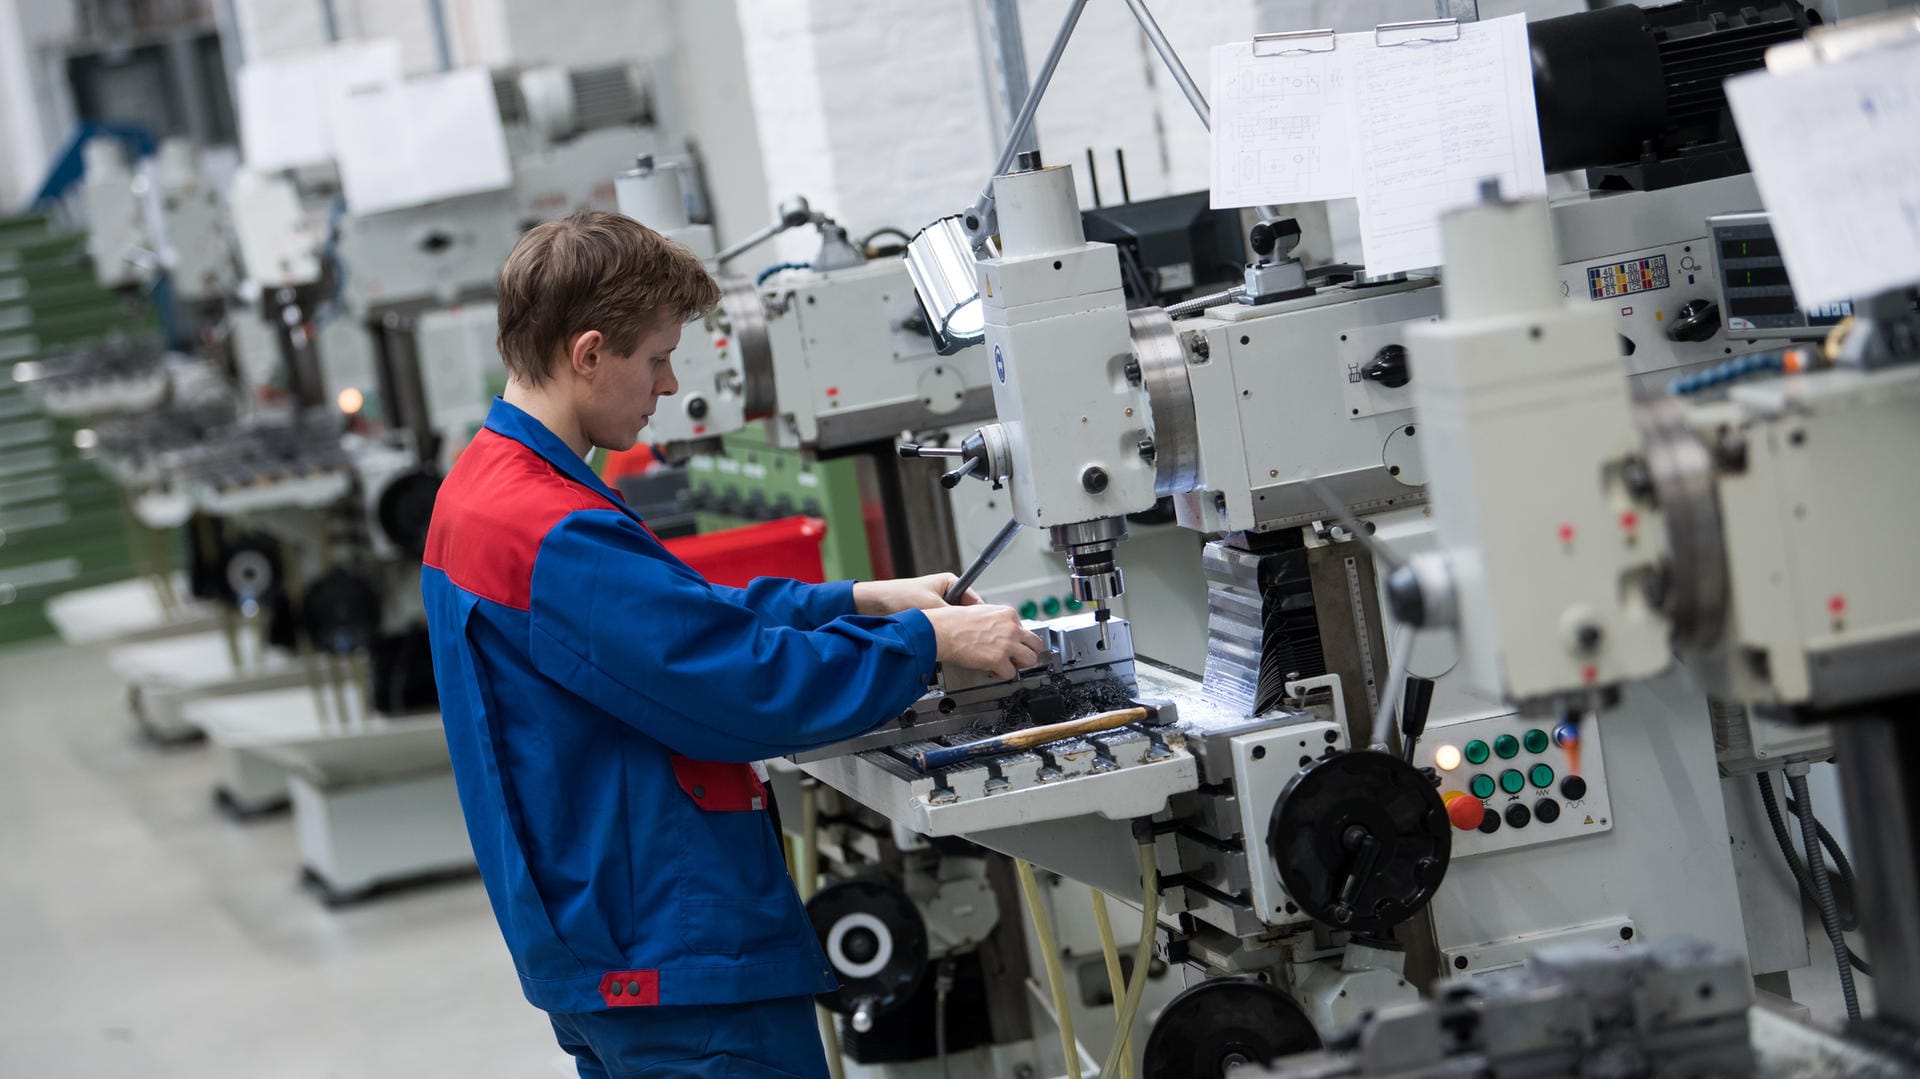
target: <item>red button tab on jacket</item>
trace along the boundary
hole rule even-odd
[[[604,976],[599,986],[599,991],[609,1007],[658,1006],[658,970],[611,971]]]

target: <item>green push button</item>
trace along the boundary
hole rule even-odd
[[[1550,744],[1550,736],[1542,729],[1531,729],[1524,733],[1524,746],[1528,752],[1536,754],[1545,752]]]
[[[1508,769],[1502,772],[1499,780],[1501,789],[1510,794],[1518,794],[1525,788],[1526,779],[1518,769]]]
[[[1543,763],[1539,763],[1532,766],[1529,772],[1529,779],[1534,787],[1544,789],[1551,786],[1555,777],[1553,769],[1548,765]]]
[[[1029,600],[1022,603],[1019,608],[1018,612],[1021,618],[1027,620],[1032,620],[1037,618],[1039,613],[1039,608],[1033,600]]]
[[[1083,602],[1075,598],[1070,597],[1065,600],[1065,609],[1070,612],[1077,612],[1083,609],[1085,605]]]
[[[1042,610],[1047,617],[1051,618],[1059,615],[1061,611],[1061,605],[1060,600],[1056,597],[1049,596],[1044,599],[1042,603]]]
[[[1468,762],[1476,765],[1483,764],[1489,759],[1490,751],[1488,744],[1481,740],[1476,739],[1468,742],[1465,747],[1464,754]]]
[[[1519,740],[1511,735],[1500,735],[1493,743],[1494,751],[1501,759],[1511,759],[1517,756],[1520,748]]]
[[[1489,774],[1476,774],[1470,782],[1470,791],[1474,796],[1483,800],[1491,798],[1495,792],[1495,781]]]

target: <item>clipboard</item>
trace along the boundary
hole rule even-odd
[[[1373,29],[1373,44],[1377,47],[1416,46],[1458,41],[1460,37],[1460,20],[1450,17],[1377,24]],[[1251,40],[1252,54],[1256,57],[1279,57],[1332,52],[1336,50],[1340,36],[1331,28],[1256,34]]]

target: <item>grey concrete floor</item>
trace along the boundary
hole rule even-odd
[[[329,912],[301,887],[293,826],[284,815],[242,824],[226,818],[212,805],[213,764],[204,747],[162,751],[140,740],[100,648],[37,646],[0,652],[0,1076],[28,1079],[157,1079],[555,1076],[558,1051],[543,1016],[524,1001],[478,880],[462,879]]]

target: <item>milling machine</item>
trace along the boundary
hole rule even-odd
[[[1773,196],[1794,190],[1778,170],[1770,176],[1768,212],[1715,217],[1709,224],[1721,255],[1720,296],[1735,332],[1788,341],[1786,347],[1673,381],[1664,396],[1636,398],[1627,392],[1603,322],[1561,303],[1533,277],[1552,250],[1548,216],[1537,203],[1503,201],[1496,190],[1442,223],[1448,271],[1492,271],[1479,288],[1449,290],[1444,320],[1415,334],[1439,545],[1408,578],[1404,599],[1418,626],[1455,632],[1479,660],[1460,672],[1477,692],[1588,729],[1613,722],[1625,692],[1679,664],[1698,677],[1761,766],[1759,780],[1777,822],[1767,771],[1781,766],[1796,803],[1803,858],[1780,827],[1779,846],[1813,896],[1845,997],[1846,1025],[1823,1031],[1754,1003],[1736,955],[1680,942],[1640,956],[1548,948],[1507,979],[1447,987],[1432,1004],[1386,1011],[1353,1028],[1328,1052],[1281,1061],[1268,1074],[1290,1079],[1503,1073],[1582,1075],[1600,1059],[1632,1064],[1641,1075],[1908,1076],[1920,1067],[1920,919],[1915,906],[1914,702],[1920,605],[1896,530],[1861,526],[1910,505],[1920,369],[1920,263],[1877,266],[1878,286],[1852,295],[1808,254],[1855,254],[1835,233],[1804,229],[1829,209]],[[1889,85],[1912,87],[1920,22],[1905,13],[1841,24],[1767,53],[1767,72],[1742,78],[1751,103],[1767,92],[1858,105]],[[1797,743],[1832,741],[1858,874],[1836,848],[1830,870]],[[1548,403],[1559,439],[1552,454],[1517,454],[1532,416],[1513,407],[1522,372],[1583,389]],[[1870,125],[1825,162],[1842,175],[1908,138]],[[1898,202],[1857,191],[1851,207],[1878,230],[1905,226]],[[1523,502],[1487,497],[1491,486],[1542,481],[1559,478],[1555,499]],[[1776,229],[1779,218],[1799,221],[1799,259]],[[1741,125],[1783,122],[1748,105]],[[1846,937],[1848,917],[1858,920],[1865,959]],[[1857,973],[1872,977],[1872,1008],[1855,984]]]
[[[992,391],[981,348],[943,343],[932,333],[905,266],[870,246],[880,233],[852,244],[844,227],[800,198],[788,199],[768,226],[717,253],[710,228],[690,222],[686,209],[689,172],[681,162],[644,157],[618,180],[622,211],[721,266],[781,232],[810,229],[818,235],[818,251],[802,264],[775,263],[753,279],[722,273],[722,302],[702,326],[690,327],[674,360],[682,388],[654,417],[647,433],[670,459],[712,455],[722,438],[758,425],[768,444],[821,460],[859,459],[880,508],[888,562],[895,576],[929,572],[964,565],[989,545],[1005,520],[1004,498],[948,475],[936,486],[932,473],[896,453],[896,441],[910,431],[909,453],[946,456],[971,425],[992,416]],[[986,599],[1050,615],[1078,609],[1088,599],[1056,586],[1058,560],[1041,537],[1020,537],[979,587]],[[1192,670],[1200,663],[1195,641],[1204,590],[1197,573],[1167,573],[1151,600],[1189,616],[1146,631],[1141,648]],[[1142,545],[1174,565],[1190,565],[1194,540],[1164,523],[1144,526]]]
[[[825,783],[923,834],[963,836],[1127,898],[1139,889],[1134,839],[1149,839],[1166,892],[1158,948],[1195,978],[1230,981],[1175,1009],[1162,1044],[1202,1047],[1147,1074],[1217,1074],[1222,1059],[1199,1062],[1227,1016],[1292,1014],[1260,1053],[1283,1051],[1292,1032],[1318,1037],[1447,973],[1513,970],[1541,944],[1603,946],[1688,933],[1777,975],[1809,961],[1795,883],[1736,863],[1734,847],[1764,847],[1745,784],[1723,788],[1715,718],[1699,685],[1683,672],[1636,688],[1608,722],[1580,727],[1530,718],[1470,682],[1476,639],[1413,631],[1395,597],[1429,560],[1395,556],[1435,545],[1414,395],[1424,376],[1411,345],[1457,285],[1416,274],[1387,280],[1319,274],[1289,257],[1296,231],[1272,214],[1257,227],[1246,285],[1203,303],[1129,313],[1112,247],[1084,241],[1070,171],[1029,159],[995,177],[987,204],[962,221],[994,220],[977,276],[998,419],[962,441],[959,471],[1005,487],[1015,522],[1046,533],[1067,562],[1070,588],[1096,611],[1047,628],[1056,648],[1045,666],[995,690],[1002,700],[976,716],[965,685],[942,685],[893,725],[802,766]],[[1706,218],[1759,206],[1736,149],[1704,133],[1675,141],[1688,169],[1611,169],[1622,129],[1654,144],[1700,118],[1661,106],[1599,125],[1613,137],[1567,149],[1548,138],[1548,170],[1636,176],[1644,189],[1577,196],[1554,206],[1557,271],[1535,286],[1577,297],[1643,387],[1764,346],[1716,337],[1715,266]],[[1181,525],[1214,536],[1203,554],[1211,611],[1204,679],[1166,670],[1131,653],[1132,627],[1103,610],[1126,591],[1127,517],[1171,496]],[[1685,74],[1651,42],[1677,39],[1740,66],[1758,63],[1739,41],[1793,39],[1807,23],[1797,4],[1738,10],[1714,3],[1590,13],[1535,26],[1536,74],[1543,128],[1566,92],[1539,73],[1595,66],[1576,43],[1601,29],[1634,41],[1630,62],[1670,80]],[[1150,709],[1147,723],[944,767],[915,766],[946,743],[1004,734],[1090,707],[1034,713],[1029,705],[1087,661],[1134,666],[1123,701]],[[1564,388],[1520,378],[1533,432],[1551,440],[1548,402]],[[1546,480],[1498,495],[1551,498]],[[1814,738],[1802,760],[1829,752]]]

